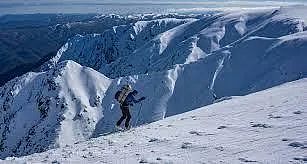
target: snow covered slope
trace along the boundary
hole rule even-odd
[[[102,33],[106,30],[113,29],[112,26],[128,26],[132,23],[167,18],[177,18],[178,20],[196,17],[200,17],[202,15],[195,15],[191,16],[187,15],[170,14],[160,15],[147,15],[121,16],[112,14],[108,15],[84,14],[28,14],[24,15],[8,15],[0,16],[0,63],[1,67],[0,72],[0,87],[8,81],[29,71],[36,69],[51,58],[55,56],[59,48],[66,43],[69,38],[73,37],[77,34],[81,34],[83,35],[97,33]],[[151,35],[160,32],[156,24],[152,29],[148,28],[146,32]],[[111,33],[109,33],[110,39],[114,39]],[[126,28],[117,28],[121,30]]]
[[[114,99],[114,94],[123,84],[130,83],[146,100],[132,107],[132,126],[137,126],[160,120],[170,116],[193,110],[233,96],[242,96],[288,82],[307,77],[307,35],[304,17],[296,17],[300,14],[292,14],[291,9],[283,8],[277,10],[256,11],[250,12],[217,14],[203,18],[172,18],[158,17],[152,20],[140,21],[124,26],[117,26],[112,29],[101,34],[95,34],[83,36],[79,35],[73,38],[59,50],[57,56],[45,64],[42,72],[28,74],[12,80],[0,89],[0,123],[0,132],[2,139],[0,143],[0,159],[9,156],[19,156],[47,150],[51,148],[60,147],[113,131],[115,122],[119,119],[121,113],[118,105]],[[305,7],[300,11],[307,11]]]
[[[111,29],[113,26],[123,24],[129,24],[130,20],[123,17],[107,16],[101,16],[97,18],[92,14],[83,15],[77,14],[31,14],[27,15],[10,15],[0,16],[0,63],[1,67],[0,72],[0,87],[8,81],[16,77],[24,74],[31,70],[35,69],[45,62],[56,55],[56,52],[68,41],[66,40],[78,34],[101,33],[107,29]]]
[[[76,63],[71,61],[66,61],[60,63],[55,67],[47,72],[35,73],[29,73],[24,75],[9,82],[0,89],[0,132],[1,136],[0,147],[0,158],[13,155],[17,156],[29,154],[37,152],[41,152],[50,148],[61,146],[68,144],[72,144],[78,141],[87,139],[91,136],[96,124],[102,116],[102,110],[101,105],[104,94],[110,84],[111,80],[90,68],[83,67]]]
[[[107,30],[102,34],[93,34],[84,36],[78,35],[72,38],[59,50],[57,54],[50,62],[45,64],[44,69],[51,67],[59,61],[68,60],[73,60],[81,64],[95,69],[107,75],[111,73],[109,69],[114,64],[108,65],[122,57],[130,58],[134,52],[138,49],[142,47],[159,34],[164,32],[179,25],[196,20],[190,18],[188,19],[164,18],[162,19],[158,19],[146,21],[138,21],[129,25],[114,26],[112,30]]]
[[[102,35],[80,36],[65,45],[58,53],[57,57],[52,60],[52,64],[62,60],[71,59],[95,69],[110,77],[120,77],[111,84],[105,97],[103,105],[105,110],[104,115],[96,127],[96,134],[112,131],[114,123],[120,116],[113,114],[117,107],[113,100],[114,94],[120,85],[131,83],[135,89],[139,90],[141,95],[147,97],[146,101],[140,106],[135,106],[132,116],[135,116],[141,107],[141,112],[138,124],[151,122],[213,103],[215,99],[235,95],[244,95],[290,81],[306,77],[307,73],[307,57],[305,53],[307,45],[304,18],[291,15],[291,9],[283,8],[279,10],[235,13],[226,13],[222,15],[216,15],[183,23],[184,19],[180,21],[179,25],[156,36],[152,34],[152,39],[148,36],[149,32],[142,33],[134,30],[147,31],[158,25],[168,25],[175,26],[176,19],[164,19],[146,22],[142,22],[142,28],[139,27],[140,22],[136,22],[131,30],[126,33],[115,31],[122,28],[117,27],[112,31],[106,32]],[[108,33],[124,36],[114,40],[121,46],[114,46],[118,51],[114,51],[114,61],[107,61],[108,57],[105,52],[107,43],[114,44],[112,39],[108,39]],[[127,38],[132,34],[137,38],[149,37],[148,40],[136,39],[133,45],[139,42],[141,46],[135,46],[131,55],[127,49],[120,54],[120,48],[125,46]],[[305,11],[306,7],[300,10]]]
[[[78,36],[74,38],[63,47],[52,61],[52,63],[69,59],[77,62],[83,65],[91,67],[109,77],[114,78],[124,76],[161,71],[172,68],[177,64],[187,64],[198,60],[207,56],[213,52],[241,41],[249,37],[256,37],[277,38],[295,33],[304,31],[306,29],[305,24],[305,18],[303,13],[307,10],[306,7],[297,7],[302,16],[298,18],[299,12],[292,12],[294,8],[292,7],[277,10],[249,11],[208,15],[202,18],[194,19],[161,19],[149,21],[140,21],[130,26],[119,26],[110,31],[106,32],[102,35],[96,35]],[[254,45],[249,49],[252,50],[259,48]]]
[[[141,75],[130,76],[116,79],[110,86],[103,103],[104,109],[112,109],[104,111],[104,116],[97,125],[97,134],[111,131],[115,122],[119,116],[114,114],[114,104],[113,100],[115,92],[119,89],[119,86],[129,83],[140,92],[141,96],[148,97],[141,106],[134,106],[133,116],[137,116],[138,110],[141,110],[138,124],[142,124],[159,120],[163,118],[195,109],[212,103],[217,99],[236,95],[244,95],[269,88],[283,83],[299,79],[307,76],[307,67],[306,63],[307,59],[307,33],[303,32],[274,39],[261,37],[250,37],[230,46],[217,51],[203,59],[189,64],[178,65],[173,69]]]
[[[160,121],[123,132],[91,139],[89,141],[77,143],[73,145],[68,145],[64,148],[51,150],[40,154],[35,154],[19,158],[8,158],[6,162],[20,162],[87,163],[247,163],[251,162],[256,163],[305,163],[307,160],[306,152],[307,144],[307,137],[306,133],[307,127],[307,79],[304,79],[292,82],[260,92],[241,97],[233,97],[228,100],[205,107],[200,108],[193,111],[170,117]]]

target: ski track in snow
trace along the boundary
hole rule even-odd
[[[307,126],[306,122],[307,116],[307,79],[303,79],[242,97],[238,97],[185,113],[167,118],[163,120],[126,131],[91,139],[91,140],[48,151],[40,154],[34,154],[29,156],[18,158],[8,158],[7,163],[20,163],[23,161],[31,162],[88,163],[247,163],[251,162],[256,163],[302,163],[306,162],[306,158],[307,138],[306,134]]]

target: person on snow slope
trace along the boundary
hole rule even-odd
[[[120,126],[122,122],[122,121],[126,119],[125,124],[125,128],[128,129],[130,128],[130,124],[131,116],[130,112],[129,107],[146,99],[144,98],[146,97],[141,97],[140,99],[136,99],[135,97],[138,93],[138,91],[131,89],[133,88],[129,85],[126,85],[122,87],[121,90],[117,91],[115,95],[115,99],[119,102],[121,111],[122,111],[122,115],[120,119],[118,120],[116,124],[116,128],[121,129]]]

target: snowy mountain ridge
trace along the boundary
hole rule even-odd
[[[2,139],[0,145],[0,158],[12,156],[22,156],[72,144],[113,131],[115,122],[120,116],[120,110],[114,99],[115,92],[124,84],[130,83],[146,100],[140,104],[136,104],[131,111],[132,115],[132,127],[156,121],[202,107],[232,96],[241,96],[267,89],[291,81],[307,77],[306,55],[307,49],[307,36],[305,23],[303,18],[298,18],[296,13],[291,17],[291,8],[283,8],[279,10],[271,10],[209,15],[203,18],[163,18],[155,20],[137,21],[129,25],[117,26],[101,34],[79,35],[72,38],[60,49],[55,57],[43,65],[41,73],[29,73],[21,77],[13,79],[0,88],[0,117],[1,121],[0,132]]]
[[[305,31],[305,26],[304,17],[297,17],[297,13],[291,18],[292,8],[282,8],[279,10],[269,10],[249,12],[233,13],[217,14],[198,19],[178,20],[174,19],[162,20],[162,25],[157,20],[149,21],[150,23],[144,21],[136,22],[133,28],[131,28],[124,26],[114,31],[105,32],[103,36],[97,35],[78,36],[66,45],[67,50],[59,52],[53,62],[68,60],[73,60],[83,65],[91,67],[111,78],[115,78],[124,76],[154,72],[173,68],[174,65],[179,64],[189,63],[205,57],[213,52],[218,50],[223,47],[230,46],[247,38],[255,36],[271,38],[276,38],[295,33]],[[143,33],[136,32],[135,28],[139,29],[138,24],[142,24]]]
[[[68,39],[73,37],[77,34],[85,35],[95,33],[102,33],[106,30],[110,30],[115,26],[128,26],[133,23],[138,22],[169,18],[170,19],[198,19],[207,15],[205,14],[184,15],[176,14],[167,14],[163,15],[149,14],[129,15],[125,16],[112,14],[99,15],[95,14],[32,14],[16,15],[0,15],[0,63],[2,67],[0,70],[0,86],[4,85],[8,81],[16,77],[35,70],[44,63],[56,55],[57,51],[66,43]]]
[[[115,26],[112,30],[107,30],[102,34],[92,34],[84,36],[80,35],[75,36],[59,50],[56,56],[45,66],[43,66],[43,69],[49,68],[56,64],[58,61],[69,60],[75,59],[75,61],[89,67],[93,68],[102,72],[107,72],[104,70],[108,70],[108,65],[113,62],[119,58],[127,56],[129,57],[141,47],[156,36],[163,32],[168,30],[181,24],[195,20],[191,18],[186,19],[168,18],[159,19],[146,21],[138,21],[133,24],[129,25]]]
[[[8,161],[2,162],[20,163],[24,162],[61,163],[205,163],[291,163],[302,164],[307,161],[306,151],[307,143],[307,137],[305,133],[307,127],[306,122],[307,78],[288,83],[262,91],[245,96],[237,97],[218,103],[197,109],[192,111],[167,118],[163,120],[129,130],[125,132],[116,133],[91,139],[87,141],[65,146],[60,148],[19,158],[13,157],[7,158]]]
[[[38,73],[29,73],[23,76],[13,80],[6,84],[0,89],[1,97],[0,101],[1,107],[1,141],[0,145],[1,149],[1,157],[14,154],[19,156],[42,151],[56,146],[63,143],[70,144],[89,138],[101,116],[100,110],[103,95],[110,84],[110,80],[101,74],[89,68],[85,68],[74,62],[67,61],[59,64],[53,69],[46,72]],[[101,82],[96,85],[96,81]]]

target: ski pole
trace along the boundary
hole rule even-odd
[[[139,118],[140,113],[142,106],[142,102],[140,105],[140,109],[139,109],[136,121],[134,126],[138,126],[137,125]]]

